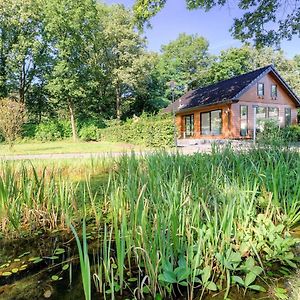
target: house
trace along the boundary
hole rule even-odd
[[[267,119],[273,119],[279,122],[281,127],[297,123],[297,110],[300,106],[300,100],[272,65],[244,74],[205,87],[192,90],[187,93],[166,108],[163,112],[174,112],[176,115],[176,123],[180,134],[180,138],[188,138],[197,139],[201,138],[210,139],[228,139],[251,138],[253,134],[254,125],[257,129],[261,128],[263,121]]]

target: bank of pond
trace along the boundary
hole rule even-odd
[[[187,156],[162,151],[146,156],[133,154],[113,159],[42,163],[38,162],[1,162],[0,177],[0,299],[199,299],[300,299],[300,282],[298,278],[300,238],[300,153],[289,149],[252,149],[245,152],[236,152],[227,147],[220,149],[214,148],[211,154],[199,153]]]

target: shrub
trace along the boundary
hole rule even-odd
[[[285,136],[288,140],[293,141],[295,142],[300,141],[300,125],[292,125],[283,129],[283,132]]]
[[[38,125],[33,123],[27,123],[23,125],[22,130],[21,137],[27,139],[25,138],[31,139],[35,138],[36,130],[36,129]]]
[[[92,125],[83,125],[80,130],[79,133],[80,140],[81,139],[85,141],[99,141],[100,139],[100,130],[96,125],[90,124]]]
[[[115,125],[106,128],[101,130],[101,140],[109,141],[114,142],[121,142],[137,144],[153,147],[160,147],[171,146],[173,143],[173,130],[174,130],[172,117],[168,115],[162,115],[152,116],[142,115],[141,117],[128,120],[124,124],[115,123]]]
[[[11,148],[15,140],[16,140],[20,133],[23,125],[26,120],[26,115],[25,106],[23,103],[13,100],[7,98],[0,100],[0,131],[2,136]]]
[[[65,120],[55,120],[51,121],[45,122],[38,124],[35,131],[35,137],[37,140],[44,141],[55,141],[60,139],[67,138],[71,137],[72,133],[70,122]]]
[[[277,122],[273,120],[266,120],[264,123],[263,129],[262,131],[258,133],[257,140],[259,144],[269,145],[276,146],[280,146],[289,144],[291,142],[295,142],[300,141],[300,126],[298,125],[292,125],[284,128],[280,128]]]
[[[285,143],[284,137],[277,121],[270,119],[264,121],[262,130],[258,133],[257,137],[257,141],[259,144],[279,146]]]

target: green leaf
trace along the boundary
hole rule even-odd
[[[137,278],[130,278],[129,277],[128,282],[135,282],[139,279]]]
[[[206,266],[203,270],[203,272],[201,276],[202,282],[205,286],[205,283],[207,283],[211,275],[211,268],[210,266]]]
[[[182,255],[180,255],[178,262],[178,266],[181,268],[186,268],[187,266],[186,260],[184,256]]]
[[[243,279],[241,277],[237,276],[232,276],[232,279],[233,283],[237,283],[242,286],[244,286],[245,285]]]
[[[211,281],[206,285],[205,286],[206,288],[212,291],[217,291],[217,287],[215,283]]]
[[[164,271],[163,276],[164,274],[164,278],[165,280],[163,281],[170,283],[177,283],[176,277],[174,273],[175,272],[168,271]]]
[[[251,272],[247,273],[247,274],[245,278],[245,286],[247,287],[252,283],[255,281],[256,277],[257,277],[255,273]]]
[[[255,260],[251,257],[250,257],[246,260],[245,265],[245,267],[249,270],[251,270],[255,265]]]
[[[256,266],[252,268],[251,271],[252,272],[257,276],[261,274],[263,271],[263,270],[260,266]]]
[[[54,281],[55,281],[59,280],[59,276],[55,275],[54,275],[50,278]]]
[[[264,292],[266,292],[266,289],[263,287],[259,285],[251,285],[249,286],[248,287],[248,288],[254,290]]]

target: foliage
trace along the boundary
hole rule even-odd
[[[240,0],[235,4],[238,8],[244,11],[242,17],[234,19],[234,24],[231,29],[234,37],[239,39],[244,42],[246,41],[253,40],[257,46],[270,45],[276,45],[283,39],[290,39],[294,36],[299,34],[299,25],[298,27],[300,9],[297,0],[294,1],[294,5],[289,6],[284,4],[279,0],[267,0],[258,2],[250,0]],[[146,22],[163,8],[167,1],[168,0],[136,0],[134,8],[136,18],[140,25]],[[216,6],[224,6],[230,2],[226,0],[218,1],[213,0],[199,1],[194,1],[186,0],[187,9],[196,9],[201,8],[207,11]]]
[[[200,83],[205,71],[210,64],[210,57],[208,50],[209,43],[205,38],[197,35],[190,35],[183,33],[178,36],[176,40],[172,41],[168,44],[162,46],[160,59],[158,63],[158,68],[160,73],[160,77],[165,87],[166,93],[165,97],[171,99],[170,81],[175,81],[176,87],[175,92],[177,97],[185,93],[186,91],[199,86]]]
[[[257,141],[259,144],[277,146],[285,145],[287,141],[285,141],[285,140],[279,125],[277,121],[269,119],[264,121],[262,127],[263,125],[263,127],[262,131],[258,133],[257,137]]]
[[[284,128],[280,128],[278,122],[272,119],[264,121],[264,122],[262,131],[258,133],[257,137],[257,141],[259,145],[260,144],[264,146],[268,145],[269,146],[274,146],[278,147],[285,146],[292,142],[296,142],[300,140],[300,132],[299,125],[292,125]]]
[[[55,141],[59,139],[68,138],[72,135],[70,127],[70,122],[66,121],[59,121],[55,120],[53,121],[48,121],[40,124],[36,126],[35,133],[35,139],[42,141]]]
[[[292,125],[287,127],[283,129],[284,133],[283,133],[286,138],[291,141],[300,142],[300,126],[299,124],[297,125]]]
[[[100,139],[101,133],[100,135],[100,130],[96,125],[92,124],[87,124],[89,125],[83,125],[80,130],[79,133],[79,137],[84,141],[99,141]]]
[[[131,119],[119,125],[115,125],[101,130],[101,140],[107,141],[118,142],[122,141],[123,142],[143,145],[151,147],[164,147],[173,145],[173,134],[174,126],[173,119],[169,116],[144,116]]]
[[[72,224],[70,226],[74,236],[75,237],[78,250],[79,254],[80,264],[82,279],[83,288],[84,290],[85,300],[91,300],[91,282],[90,265],[88,249],[87,243],[86,222],[84,218],[83,222],[82,231],[82,239],[83,237],[82,245],[76,230]]]
[[[6,142],[12,147],[14,142],[19,135],[22,129],[22,125],[26,122],[26,113],[24,104],[20,102],[14,100],[8,99],[0,99],[0,131]]]
[[[261,284],[269,270],[269,265],[279,264],[287,270],[295,268],[296,260],[290,250],[299,241],[290,235],[290,229],[300,222],[299,205],[299,152],[279,149],[250,149],[246,152],[236,153],[230,148],[221,149],[215,148],[211,154],[199,153],[189,156],[160,152],[145,156],[124,156],[113,161],[105,167],[110,170],[107,181],[99,188],[99,182],[90,182],[92,171],[104,165],[102,161],[90,161],[92,168],[82,168],[88,173],[83,173],[84,183],[78,185],[78,176],[72,183],[66,175],[64,168],[59,168],[58,172],[50,168],[37,169],[23,163],[18,169],[13,163],[5,162],[0,169],[0,227],[2,234],[13,236],[39,229],[50,230],[67,228],[70,224],[80,224],[83,215],[93,224],[98,247],[93,252],[94,267],[90,269],[87,254],[87,235],[84,230],[83,246],[78,240],[78,247],[82,249],[82,270],[88,296],[91,288],[88,270],[92,270],[97,291],[102,294],[110,294],[111,298],[122,297],[125,289],[132,292],[132,297],[164,298],[177,299],[184,292],[188,299],[201,298],[209,291],[225,291],[227,296],[232,285],[237,285],[244,290],[264,291],[265,286]]]

